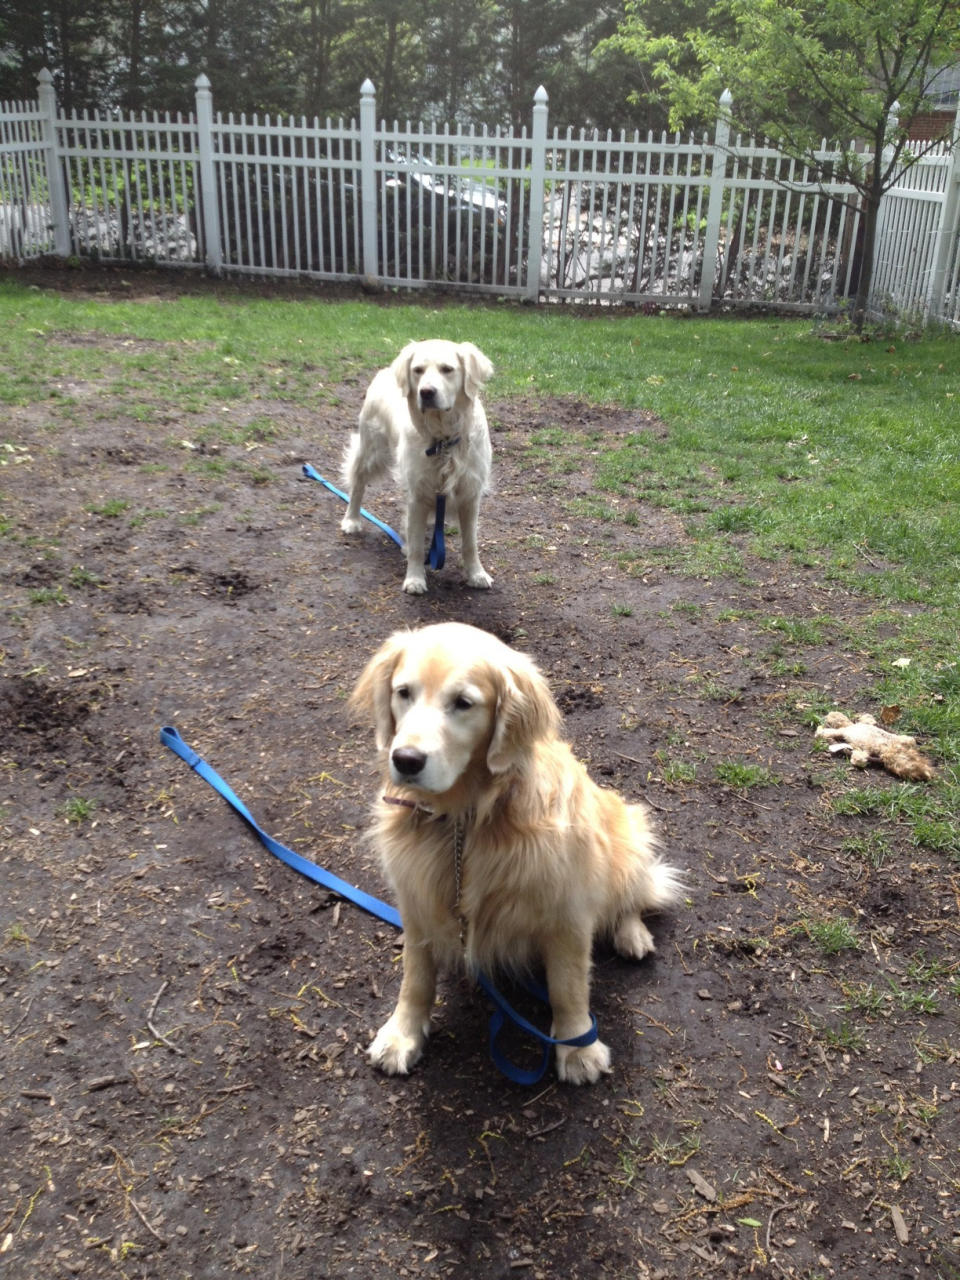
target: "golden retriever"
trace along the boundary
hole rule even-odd
[[[645,808],[596,785],[559,735],[560,716],[545,679],[531,659],[475,627],[449,622],[392,635],[368,663],[352,694],[352,704],[372,719],[385,763],[384,794],[376,806],[374,835],[404,923],[403,974],[396,1009],[374,1038],[368,1053],[373,1064],[390,1074],[406,1074],[421,1055],[429,1030],[438,970],[463,964],[470,973],[544,969],[553,1017],[552,1036],[570,1040],[588,1031],[591,952],[594,936],[607,936],[620,954],[638,960],[653,950],[653,940],[640,915],[669,906],[680,895],[680,874],[660,859]],[[610,1050],[598,1040],[584,1047],[557,1046],[559,1078],[574,1084],[593,1082],[610,1069]]]
[[[405,538],[407,562],[403,591],[419,595],[427,591],[424,545],[428,521],[435,513],[438,494],[448,498],[448,515],[459,519],[464,570],[469,587],[488,588],[493,583],[478,557],[477,532],[480,499],[489,485],[492,452],[487,419],[478,393],[493,373],[493,365],[475,345],[435,339],[407,344],[389,367],[376,373],[367,391],[360,414],[358,432],[352,434],[344,456],[343,481],[349,496],[348,508],[340,526],[345,533],[354,534],[362,529],[361,505],[366,486],[395,464],[405,502]]]

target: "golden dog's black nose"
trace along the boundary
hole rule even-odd
[[[397,774],[406,777],[412,777],[421,772],[425,765],[427,760],[426,754],[416,748],[404,747],[393,751],[391,757],[393,767]]]

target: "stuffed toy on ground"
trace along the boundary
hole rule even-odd
[[[865,767],[871,763],[878,763],[898,777],[920,781],[929,781],[936,775],[932,764],[917,750],[915,737],[891,733],[879,726],[872,715],[862,713],[853,722],[843,712],[833,711],[826,716],[822,725],[817,728],[815,736],[829,741],[831,753],[850,752],[850,762],[857,767]]]

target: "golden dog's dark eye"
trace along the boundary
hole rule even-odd
[[[474,705],[471,699],[464,695],[458,695],[454,700],[453,705],[455,709],[460,711],[469,710]]]
[[[394,689],[394,696],[404,701],[410,700],[410,692],[409,687],[405,685],[401,685]]]

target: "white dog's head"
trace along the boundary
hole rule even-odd
[[[545,681],[532,660],[479,629],[460,623],[444,623],[392,635],[370,661],[353,691],[352,702],[373,718],[378,748],[386,750],[390,781],[437,798],[471,779],[474,785],[521,766],[535,742],[556,736],[560,716]]]
[[[396,358],[391,367],[412,412],[426,413],[432,411],[443,413],[463,406],[464,402],[476,399],[481,387],[493,374],[493,366],[487,357],[472,343],[456,343],[436,339],[409,343]]]

